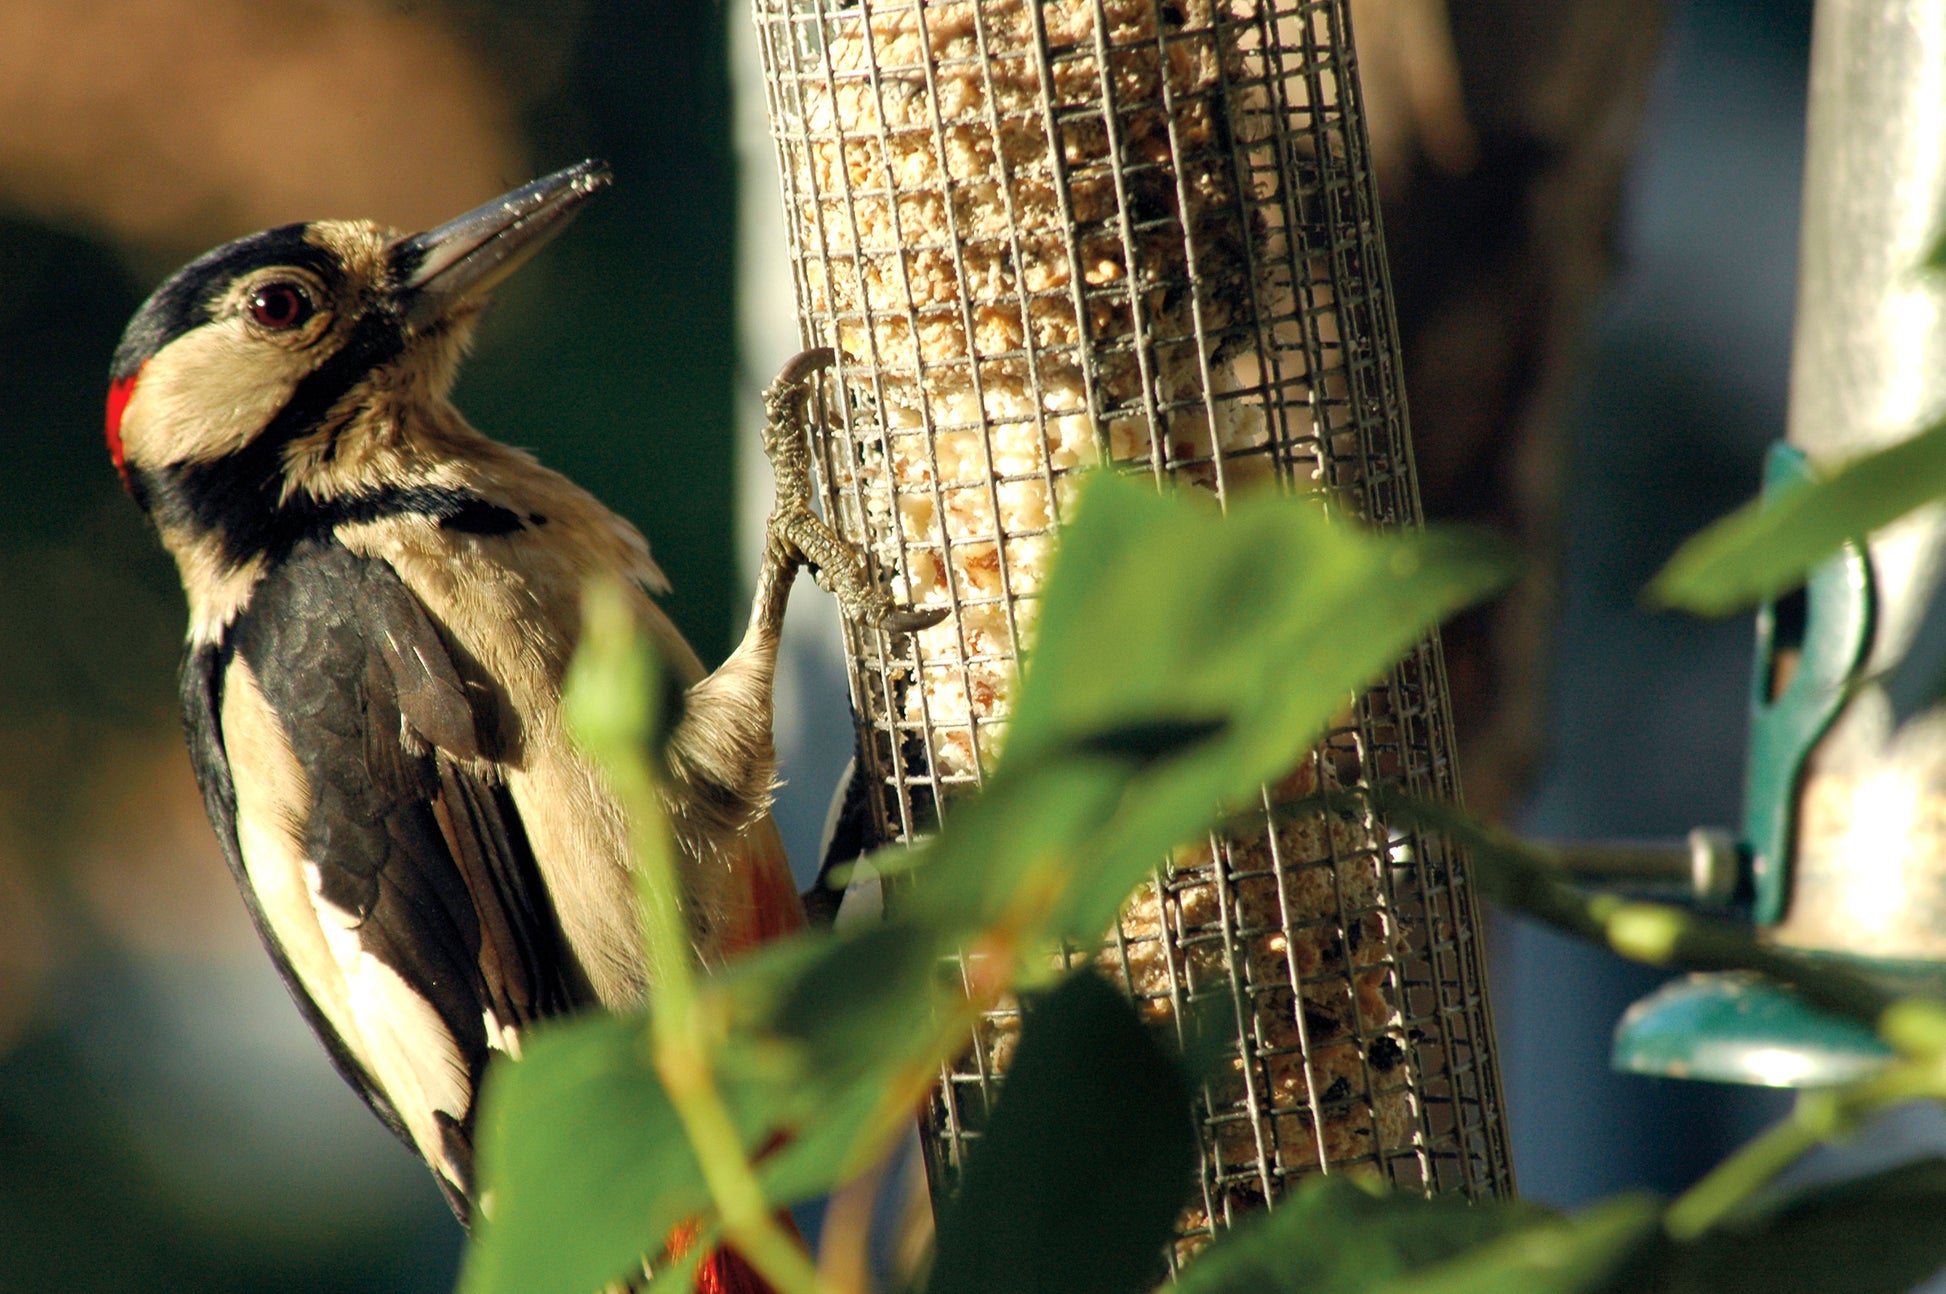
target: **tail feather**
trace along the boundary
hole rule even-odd
[[[774,1294],[773,1288],[735,1250],[720,1247],[710,1254],[699,1268],[694,1287],[696,1294]]]
[[[766,818],[746,832],[737,866],[747,885],[745,904],[724,932],[721,947],[731,957],[804,929],[804,912],[774,820]],[[720,1247],[708,1254],[699,1266],[693,1287],[696,1294],[775,1294],[774,1290],[735,1249]],[[697,1230],[692,1223],[673,1231],[668,1243],[668,1252],[679,1257],[697,1242]],[[779,1213],[779,1223],[793,1235],[798,1233],[789,1213]]]

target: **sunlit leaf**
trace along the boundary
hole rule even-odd
[[[1451,533],[1379,535],[1326,515],[1317,502],[1271,494],[1241,497],[1225,513],[1188,492],[1161,493],[1105,473],[1089,480],[1060,546],[1008,738],[1009,756],[1027,758],[1046,747],[1158,722],[1237,722],[1259,742],[1291,719],[1314,735],[1354,690],[1381,673],[1433,624],[1509,578],[1513,570],[1505,549],[1483,538]]]
[[[1188,1088],[1181,1071],[1137,1018],[1130,1003],[1093,973],[1083,972],[1026,1001],[1021,1036],[998,1107],[971,1152],[959,1193],[943,1218],[927,1294],[1132,1294],[1153,1289],[1164,1274],[1162,1248],[1192,1186],[1197,1153]]]
[[[1946,423],[1940,423],[1903,442],[1855,459],[1828,477],[1782,491],[1741,508],[1688,540],[1649,585],[1646,597],[1659,604],[1712,616],[1732,614],[1794,587],[1847,540],[1860,540],[1917,508],[1946,496]]]
[[[944,1054],[962,1042],[961,1031],[950,1026],[946,1012],[959,994],[945,978],[950,935],[903,917],[841,935],[808,939],[737,968],[729,989],[755,1048],[733,1041],[722,1058],[766,1104],[759,1113],[790,1138],[761,1165],[767,1198],[783,1206],[814,1199],[870,1166],[904,1128]],[[761,1081],[778,1048],[788,1048],[791,1066]]]
[[[790,1137],[759,1163],[759,1176],[767,1199],[779,1207],[792,1207],[818,1198],[853,1179],[884,1158],[898,1140],[909,1132],[920,1093],[905,1101],[889,1102],[887,1085],[874,1086],[868,1076],[834,1088],[819,1083],[815,1088],[821,1103],[813,1115],[794,1125]]]
[[[893,1142],[937,1065],[965,1042],[967,986],[941,975],[942,957],[970,946],[1003,978],[974,991],[996,994],[1013,970],[1053,974],[1046,951],[1062,935],[1092,938],[1165,851],[1287,768],[1352,696],[1440,618],[1506,576],[1505,556],[1473,541],[1444,536],[1376,537],[1293,499],[1245,500],[1226,519],[1191,498],[1165,497],[1103,477],[1089,485],[1048,590],[1038,643],[1003,764],[982,795],[952,806],[948,829],[903,888],[890,923],[841,936],[818,935],[759,951],[701,990],[696,1010],[725,1024],[710,1063],[752,1151],[775,1145],[759,1167],[770,1200],[786,1205],[837,1185]],[[467,1294],[596,1287],[660,1244],[668,1226],[707,1207],[696,1164],[651,1068],[639,1022],[593,1021],[538,1035],[526,1061],[503,1069],[489,1092],[481,1160],[495,1205],[467,1266]],[[576,680],[581,725],[625,752],[643,737],[619,711],[647,709],[653,684],[636,657],[618,649]],[[1154,1255],[1177,1197],[1166,1203],[1119,1217],[1143,1230],[1133,1263]],[[1025,1045],[1008,1079],[1025,1120],[1044,1102]],[[1091,979],[1046,1000],[1058,1018],[1079,993],[1114,999],[1117,1022],[1140,1035],[1124,1003]],[[1074,1154],[1188,1155],[1167,1130],[1134,1147],[1074,1147]],[[1117,1073],[1116,1100],[1161,1082],[1158,1071]],[[1152,1089],[1125,1122],[1181,1106],[1173,1088],[1160,1106]],[[1104,1207],[1089,1196],[1066,1198],[1065,1209]],[[1096,1038],[1126,1051],[1131,1036]],[[1052,1208],[1025,1196],[1010,1207]],[[1189,1180],[1184,1159],[1171,1188]]]
[[[1356,1183],[1341,1176],[1313,1177],[1279,1202],[1275,1210],[1225,1236],[1187,1268],[1177,1286],[1179,1294],[1356,1294],[1381,1289],[1394,1279],[1551,1216],[1540,1206],[1508,1202],[1471,1202],[1450,1197],[1428,1198],[1386,1190],[1375,1183]]]
[[[1059,551],[993,791],[998,795],[1014,777],[1040,780],[1051,757],[1119,759],[1113,791],[1096,795],[1108,814],[1072,843],[1086,843],[1086,864],[1050,913],[1050,932],[1057,937],[1092,938],[1161,855],[1288,770],[1359,690],[1379,676],[1439,621],[1510,579],[1515,565],[1505,548],[1486,537],[1460,532],[1377,534],[1327,514],[1315,501],[1268,494],[1239,498],[1225,514],[1185,491],[1166,495],[1106,474],[1090,481]]]
[[[522,1060],[494,1064],[483,1094],[478,1137],[483,1216],[477,1221],[460,1288],[467,1294],[586,1294],[659,1252],[671,1229],[702,1214],[710,1201],[697,1160],[650,1061],[644,1018],[588,1015],[533,1031],[525,1040]],[[725,1092],[752,1153],[767,1145],[771,1131],[764,1093],[728,1083]]]
[[[806,1064],[837,1081],[868,1061],[875,1050],[887,1050],[887,1041],[909,1032],[925,1020],[939,993],[940,953],[945,932],[931,931],[903,919],[866,927],[849,937],[805,943],[803,961],[791,971],[768,1027],[806,1046]]]
[[[1283,774],[1348,700],[1442,616],[1502,580],[1512,568],[1499,548],[1461,536],[1376,537],[1348,523],[1327,521],[1316,504],[1282,497],[1245,501],[1225,517],[1195,498],[1165,496],[1105,477],[1091,482],[1064,539],[1004,760],[981,794],[953,804],[945,831],[897,897],[893,924],[731,972],[752,1025],[790,1039],[807,1058],[796,1089],[848,1113],[837,1128],[808,1129],[765,1168],[790,1198],[890,1132],[870,1095],[881,1088],[906,1092],[965,1038],[939,1023],[963,990],[938,980],[937,960],[967,945],[1040,978],[1055,974],[1054,943],[1095,939],[1136,884],[1176,842],[1205,829],[1265,780]]]

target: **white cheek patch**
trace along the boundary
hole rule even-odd
[[[239,449],[274,417],[315,362],[307,353],[283,351],[248,335],[240,319],[204,326],[175,339],[148,362],[123,410],[119,431],[124,453],[131,466],[159,466],[170,463],[208,461]]]

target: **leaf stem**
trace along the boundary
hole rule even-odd
[[[1771,1127],[1715,1167],[1668,1206],[1664,1214],[1664,1230],[1677,1241],[1693,1240],[1709,1230],[1803,1155],[1842,1131],[1846,1123],[1839,1103],[1831,1092],[1807,1091],[1801,1094],[1790,1116]]]
[[[1920,999],[1904,999],[1836,963],[1812,959],[1762,942],[1747,928],[1709,919],[1676,907],[1583,892],[1559,879],[1560,872],[1545,852],[1488,827],[1451,806],[1405,797],[1372,794],[1365,798],[1382,816],[1439,832],[1468,850],[1482,889],[1501,904],[1608,947],[1629,959],[1664,968],[1755,971],[1785,984],[1819,1009],[1864,1021],[1897,1047],[1904,1059],[1865,1079],[1838,1088],[1803,1091],[1791,1116],[1726,1159],[1667,1208],[1663,1223],[1673,1240],[1691,1240],[1713,1228],[1765,1187],[1783,1170],[1820,1143],[1852,1134],[1865,1120],[1894,1105],[1914,1099],[1946,1099],[1946,1013]],[[1316,796],[1277,806],[1279,814],[1314,813],[1358,805],[1358,796]]]
[[[723,1237],[781,1294],[823,1294],[824,1288],[803,1247],[777,1223],[714,1075],[714,1035],[698,984],[697,967],[681,907],[678,863],[647,762],[638,750],[609,765],[620,795],[630,807],[645,951],[651,970],[650,1034],[654,1065],[694,1149],[705,1180],[718,1207]]]
[[[1904,1061],[1861,1081],[1838,1088],[1802,1091],[1791,1115],[1731,1155],[1669,1205],[1664,1216],[1665,1228],[1674,1240],[1692,1240],[1707,1231],[1764,1188],[1783,1170],[1817,1145],[1851,1136],[1870,1118],[1894,1106],[1913,1100],[1946,1097],[1946,1078],[1937,1062]]]
[[[781,1294],[828,1294],[803,1246],[778,1223],[764,1194],[733,1117],[715,1079],[716,1032],[699,986],[699,968],[683,906],[681,868],[659,791],[653,739],[656,666],[619,588],[594,586],[585,600],[582,652],[575,665],[581,674],[570,694],[579,740],[605,771],[612,790],[628,813],[650,1007],[649,1043],[654,1067],[688,1136],[719,1213],[722,1236]]]
[[[1498,903],[1610,948],[1625,958],[1660,967],[1693,970],[1753,970],[1785,984],[1820,1009],[1860,1020],[1875,1029],[1899,997],[1876,983],[1833,962],[1813,959],[1761,942],[1749,928],[1705,917],[1675,906],[1630,900],[1608,894],[1587,894],[1563,881],[1558,868],[1545,852],[1484,825],[1454,807],[1408,797],[1372,795],[1373,806],[1385,817],[1438,831],[1468,849],[1480,888]],[[1315,797],[1321,803],[1344,797]]]

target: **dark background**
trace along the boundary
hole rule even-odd
[[[708,660],[727,650],[741,607],[735,516],[735,195],[724,31],[742,10],[689,4],[194,5],[98,4],[84,20],[58,0],[18,0],[0,15],[0,818],[0,1290],[405,1291],[449,1289],[461,1240],[421,1167],[382,1132],[329,1070],[258,950],[209,838],[175,731],[173,674],[183,615],[172,572],[108,469],[100,433],[105,364],[123,323],[158,277],[203,247],[280,220],[364,214],[420,228],[540,172],[594,154],[612,160],[617,186],[503,295],[461,383],[459,404],[484,429],[537,451],[643,525],[677,589],[669,608]],[[1697,0],[1679,7],[1626,204],[1623,265],[1572,403],[1568,551],[1548,764],[1516,822],[1549,837],[1665,836],[1737,818],[1749,629],[1642,613],[1635,592],[1678,540],[1753,491],[1761,449],[1783,430],[1801,153],[1808,0]],[[1658,978],[1519,923],[1496,923],[1496,992],[1517,1170],[1526,1193],[1568,1206],[1623,1188],[1678,1189],[1783,1107],[1775,1095],[1611,1075],[1604,1062],[1614,1017]],[[827,722],[792,739],[784,817],[804,855],[844,731]],[[171,8],[181,49],[135,30]]]

